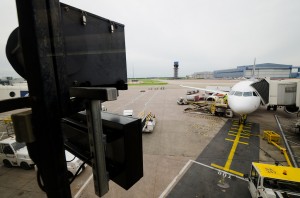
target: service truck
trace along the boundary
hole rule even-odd
[[[143,128],[142,131],[145,132],[153,132],[154,128],[156,124],[156,119],[155,115],[150,112],[143,118],[142,119],[142,124]]]
[[[0,158],[4,165],[4,166],[8,167],[19,166],[24,169],[26,170],[31,169],[34,165],[34,163],[29,156],[26,145],[25,143],[20,143],[16,141],[14,137],[10,137],[0,141]]]
[[[141,119],[142,125],[142,132],[146,132],[149,133],[153,132],[156,124],[156,118],[155,114],[154,114],[150,112],[146,114],[145,115],[145,111],[143,111],[139,113],[137,117]]]
[[[10,137],[0,141],[0,158],[4,165],[6,167],[10,168],[14,166],[19,166],[24,169],[28,170],[34,167],[34,163],[31,159],[28,153],[28,151],[25,143],[20,143],[16,141],[15,137],[11,136],[13,137]],[[65,151],[66,158],[68,173],[68,177],[73,177],[81,165],[82,165],[83,161],[78,158],[66,150]],[[79,173],[83,170],[82,168]],[[85,165],[83,168],[87,167]]]
[[[289,198],[300,197],[300,169],[292,167],[286,166],[280,166],[268,164],[258,163],[253,162],[252,165],[249,178],[248,187],[252,198]]]

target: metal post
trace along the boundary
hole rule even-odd
[[[101,102],[98,100],[89,100],[86,104],[86,114],[87,118],[90,148],[91,153],[93,157],[93,167],[94,183],[95,191],[96,195],[100,196],[100,197],[107,193],[109,189],[108,184],[108,178],[106,170],[105,155],[105,143],[103,133],[101,115]]]
[[[118,93],[116,88],[111,88],[89,87],[74,87],[70,89],[70,95],[74,97],[83,98],[87,99],[86,106],[86,112],[88,129],[90,150],[92,159],[95,193],[96,195],[101,196],[108,192],[109,188],[108,181],[108,174],[106,170],[105,153],[105,139],[103,133],[101,114],[101,101],[109,101],[116,100]]]

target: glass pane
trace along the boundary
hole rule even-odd
[[[244,91],[243,96],[248,97],[248,96],[252,96],[252,92],[245,92]]]
[[[242,96],[243,92],[236,91],[234,95],[238,96]]]

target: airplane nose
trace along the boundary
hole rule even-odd
[[[228,104],[229,106],[232,110],[234,112],[241,115],[248,114],[249,114],[255,111],[258,107],[248,102],[238,101],[234,101],[234,100],[232,101],[228,100]]]

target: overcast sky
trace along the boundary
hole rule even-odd
[[[134,77],[165,76],[173,76],[173,61],[179,61],[179,76],[183,76],[198,72],[234,68],[241,65],[251,65],[256,56],[257,63],[274,63],[300,66],[300,0],[169,0],[91,0],[63,0],[62,2],[125,25],[125,29],[127,64],[128,78]],[[8,62],[5,53],[6,42],[9,35],[18,24],[15,4],[14,0],[0,0],[1,9],[0,16],[0,77],[7,76],[18,76]]]

